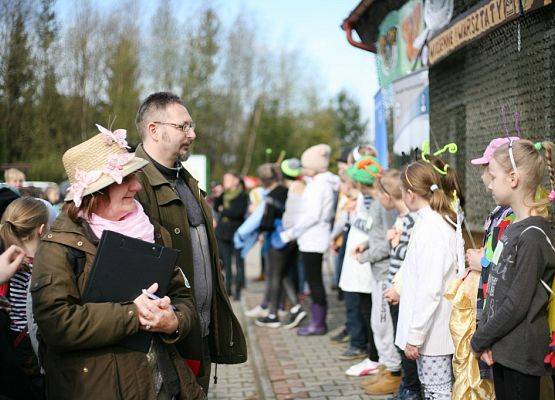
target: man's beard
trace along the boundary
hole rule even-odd
[[[178,161],[181,162],[185,162],[188,160],[192,153],[192,149],[190,146],[189,149],[184,153],[179,155],[178,157]]]

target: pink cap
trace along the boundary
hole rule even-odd
[[[489,164],[490,161],[494,153],[497,149],[503,145],[508,143],[512,140],[513,141],[519,140],[519,137],[511,137],[509,138],[506,137],[502,138],[496,138],[491,141],[486,148],[482,157],[475,159],[471,160],[471,163],[475,165],[480,165]]]

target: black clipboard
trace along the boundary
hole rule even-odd
[[[131,302],[153,283],[158,282],[158,289],[156,293],[160,298],[167,294],[169,286],[177,261],[180,251],[126,236],[109,230],[104,230],[90,271],[89,277],[81,298],[82,303],[94,303],[107,302],[120,303]],[[146,353],[149,349],[152,333],[141,331],[124,339],[118,345]]]

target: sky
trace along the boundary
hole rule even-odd
[[[371,53],[352,47],[348,42],[344,32],[339,26],[361,0],[210,0],[211,4],[225,12],[218,13],[226,25],[230,24],[240,11],[246,11],[255,18],[256,25],[263,29],[268,46],[278,48],[284,44],[289,48],[293,48],[300,51],[308,61],[308,66],[323,85],[326,91],[323,97],[331,97],[342,89],[346,89],[360,104],[363,117],[370,121],[369,135],[372,136],[373,97],[378,88],[374,57]],[[71,17],[74,0],[58,0],[57,10],[65,20]],[[200,5],[202,0],[174,0],[174,5],[178,12]],[[152,13],[159,3],[153,0],[144,0],[139,3],[145,8],[143,15]],[[92,0],[102,6],[111,6],[117,3],[117,0]]]
[[[353,47],[348,42],[344,32],[339,26],[361,0],[226,0],[219,3],[221,7],[230,11],[221,14],[233,18],[242,7],[252,13],[261,27],[267,27],[269,41],[284,41],[298,49],[311,61],[311,67],[316,68],[321,80],[327,88],[330,96],[342,89],[349,91],[360,103],[364,117],[370,119],[373,112],[373,97],[378,88],[374,54]]]

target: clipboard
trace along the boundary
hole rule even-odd
[[[160,298],[167,294],[176,263],[180,252],[177,250],[123,235],[106,229],[102,235],[98,246],[96,255],[92,265],[87,283],[81,297],[82,303],[98,303],[103,302],[122,303],[131,302],[141,294],[141,290],[149,287],[156,281],[159,287],[156,293]],[[146,353],[149,349],[152,333],[140,331],[120,341],[119,345],[128,348]]]

